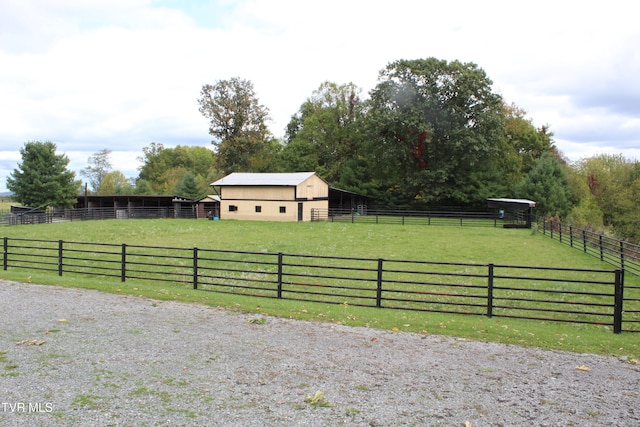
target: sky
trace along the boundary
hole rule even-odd
[[[6,178],[21,162],[19,151],[29,140],[52,141],[70,160],[69,168],[79,174],[91,155],[103,149],[111,150],[111,165],[129,177],[137,177],[143,148],[154,142],[171,148],[181,144],[211,147],[207,121],[197,109],[201,86],[236,77],[252,81],[258,100],[270,110],[269,128],[275,137],[282,137],[289,119],[323,82],[353,83],[362,89],[364,99],[377,82],[378,72],[391,62],[402,59],[434,58],[476,63],[493,82],[493,90],[525,111],[535,126],[550,126],[557,148],[572,162],[603,153],[620,154],[631,160],[640,160],[640,33],[634,1],[461,0],[443,1],[421,0],[57,0],[0,0],[0,192],[6,191]]]

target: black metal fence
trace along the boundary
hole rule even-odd
[[[133,207],[117,208],[111,207],[103,208],[59,209],[55,210],[51,209],[45,212],[29,213],[10,213],[0,214],[0,224],[13,225],[35,224],[72,221],[98,220],[113,219],[150,219],[173,218],[181,218],[190,219],[197,218],[197,214],[195,208],[189,207],[178,208],[172,207]]]
[[[495,212],[438,211],[382,210],[369,210],[364,207],[356,209],[312,209],[311,216],[312,221],[363,223],[433,225],[485,226],[497,227],[515,221],[514,217],[508,217]]]
[[[537,225],[538,231],[551,238],[571,247],[582,251],[628,273],[640,276],[640,245],[634,244],[610,237],[584,229],[580,228],[554,220],[547,219],[540,217],[537,220]]]
[[[621,270],[578,269],[504,265],[361,258],[275,253],[262,253],[193,248],[181,248],[9,238],[4,237],[3,268],[51,271],[59,275],[76,274],[109,277],[122,281],[135,280],[174,282],[202,290],[259,297],[369,307],[579,323],[611,326],[613,332],[639,331],[640,315],[638,310],[631,310],[633,301],[624,298],[624,277]]]

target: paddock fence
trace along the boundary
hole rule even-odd
[[[365,205],[354,209],[311,209],[311,221],[345,222],[354,223],[396,224],[409,225],[446,225],[469,226],[481,226],[496,227],[523,221],[523,219],[512,213],[482,212],[434,210],[428,211],[406,210],[375,210],[367,209]]]
[[[637,299],[625,299],[624,275],[621,270],[577,269],[506,265],[363,258],[189,248],[11,238],[4,237],[3,242],[3,270],[16,269],[50,272],[59,276],[73,274],[94,276],[121,281],[171,282],[199,290],[238,295],[350,306],[419,311],[598,325],[609,328],[614,332],[640,332],[640,318]],[[637,297],[638,289],[634,288],[632,293]]]
[[[120,219],[157,219],[174,218],[193,219],[197,218],[196,210],[189,207],[180,208],[170,207],[128,207],[120,208],[110,207],[100,208],[62,209],[49,209],[44,211],[17,213],[0,213],[0,224],[9,225],[20,225],[65,222],[95,220]]]
[[[579,228],[556,220],[552,220],[539,217],[537,220],[537,228],[539,232],[546,236],[563,244],[579,250],[628,273],[640,276],[640,245],[630,243],[598,233],[588,230]]]

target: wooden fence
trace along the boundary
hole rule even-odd
[[[110,277],[120,281],[139,280],[177,283],[201,290],[260,297],[356,306],[459,314],[605,325],[617,333],[624,331],[638,331],[633,327],[640,324],[639,313],[624,307],[624,277],[621,270],[576,269],[505,265],[340,257],[277,253],[232,251],[196,248],[182,248],[10,238],[4,237],[3,269],[21,269],[51,271],[59,275],[74,274]]]

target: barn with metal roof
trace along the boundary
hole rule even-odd
[[[232,173],[211,184],[220,196],[220,219],[264,220],[275,221],[311,221],[311,209],[319,209],[328,210],[329,196],[329,184],[321,178],[314,172],[298,172],[296,173]]]

